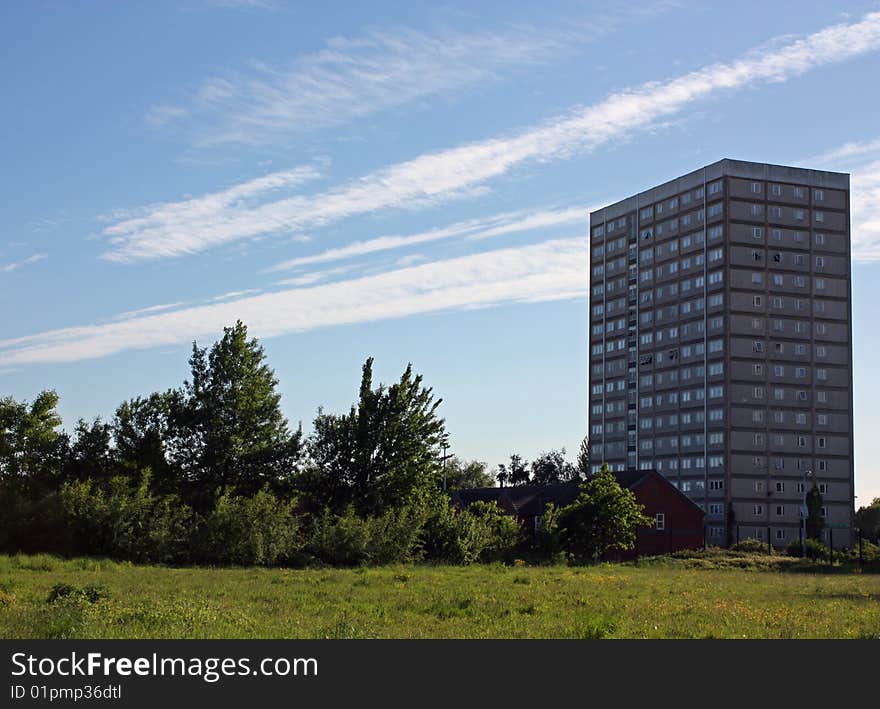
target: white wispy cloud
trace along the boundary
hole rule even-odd
[[[14,271],[26,266],[46,259],[49,255],[42,253],[38,254],[34,254],[24,259],[4,264],[0,264],[0,273],[6,273]]]
[[[847,164],[854,160],[863,162],[867,156],[880,155],[880,138],[871,140],[848,142],[825,153],[807,159],[804,164],[815,165],[829,165],[837,167]]]
[[[851,175],[851,224],[852,256],[856,261],[869,262],[880,262],[880,159],[854,169]]]
[[[348,265],[334,268],[308,272],[292,277],[277,281],[276,285],[299,287],[313,285],[339,275],[352,271],[355,267],[354,265]],[[396,264],[399,265],[413,265],[411,264]]]
[[[351,121],[362,116],[492,80],[502,69],[539,63],[586,42],[617,24],[618,18],[600,16],[589,23],[554,28],[514,27],[483,33],[447,31],[428,33],[405,28],[374,31],[359,36],[331,38],[320,51],[302,56],[286,66],[275,66],[256,61],[244,72],[207,78],[183,105],[163,104],[151,108],[146,117],[147,123],[154,127],[191,123],[198,134],[195,144],[203,146],[220,143],[263,143],[289,133],[299,133]]]
[[[585,237],[553,240],[530,246],[502,249],[389,271],[384,273],[304,288],[292,289],[98,325],[74,327],[0,341],[0,368],[26,364],[76,361],[110,355],[119,352],[188,342],[199,337],[215,338],[223,327],[240,318],[247,323],[253,335],[265,338],[322,327],[403,317],[444,310],[481,307],[516,302],[534,302],[584,297],[587,293],[587,241]]]
[[[499,177],[528,162],[559,160],[591,151],[604,144],[661,123],[690,104],[716,94],[766,83],[779,83],[801,75],[814,68],[846,60],[880,48],[880,13],[870,13],[857,22],[835,25],[782,46],[751,53],[733,63],[717,63],[668,81],[647,83],[633,89],[615,93],[594,105],[583,107],[512,136],[471,143],[421,156],[380,170],[326,192],[308,196],[296,195],[244,208],[219,207],[209,213],[201,209],[195,216],[189,202],[168,203],[154,206],[138,219],[123,219],[104,231],[114,240],[106,258],[123,262],[192,253],[232,241],[289,229],[298,230],[388,208],[413,208],[471,194],[488,180]],[[210,204],[216,196],[208,194],[201,203]]]
[[[127,319],[163,311],[170,310],[183,306],[185,302],[181,301],[172,303],[155,305],[122,312],[115,315],[112,319],[117,320]]]
[[[235,223],[243,215],[259,213],[261,207],[253,205],[255,200],[267,197],[281,189],[291,189],[322,176],[321,170],[316,166],[301,166],[288,170],[278,171],[241,183],[220,191],[178,202],[158,204],[132,211],[120,210],[105,218],[116,223],[103,229],[103,233],[116,248],[104,254],[104,258],[113,261],[129,261],[141,258],[155,258],[194,253],[206,248],[206,236],[209,231],[215,241],[239,239]],[[266,231],[281,231],[285,226],[271,215],[265,215],[263,225]],[[196,231],[198,224],[204,225],[202,230]]]
[[[460,237],[479,239],[579,222],[586,224],[591,207],[572,207],[566,209],[538,211],[530,214],[522,211],[509,212],[481,218],[472,219],[410,235],[388,235],[349,244],[345,246],[326,250],[317,254],[287,260],[268,269],[269,272],[282,271],[309,265],[324,263],[396,249],[415,246],[435,241]]]

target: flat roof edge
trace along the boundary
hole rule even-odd
[[[640,205],[656,202],[698,186],[704,181],[710,181],[723,177],[739,177],[747,179],[756,179],[848,190],[850,186],[850,173],[731,159],[724,158],[690,172],[634,194],[628,197],[590,212],[591,223],[595,215],[609,217],[605,212],[611,212],[614,218],[635,210]]]

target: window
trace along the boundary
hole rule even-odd
[[[828,485],[825,483],[819,483],[819,486],[818,484],[820,494],[825,495],[828,493]]]
[[[823,518],[827,518],[828,514],[827,507],[823,506],[821,508],[821,515],[819,515]]]
[[[753,344],[753,351],[756,353],[763,353],[764,349],[764,347],[763,342],[759,341],[755,341]]]
[[[753,394],[754,398],[758,399],[762,399],[764,395],[764,391],[762,387],[755,387],[753,391]]]
[[[781,528],[777,528],[775,531],[775,539],[778,541],[784,541],[785,537],[785,530]]]
[[[716,515],[722,515],[723,505],[718,503],[710,503],[709,508],[709,514]]]
[[[814,202],[815,201],[824,201],[824,190],[819,189],[815,189],[813,193]]]
[[[762,423],[764,419],[764,412],[761,410],[752,410],[752,419],[753,423]]]
[[[785,488],[785,483],[778,480],[775,484],[775,490],[778,494],[784,492]]]
[[[752,237],[757,240],[763,240],[763,227],[752,227]]]
[[[803,199],[804,197],[804,191],[802,187],[795,187],[793,191],[794,195],[795,198],[799,199]]]
[[[778,184],[772,184],[771,187],[771,194],[775,196],[780,196],[782,193],[782,186]]]
[[[709,194],[716,194],[721,192],[722,187],[722,183],[719,181],[713,183],[708,186],[708,190]]]
[[[775,512],[776,516],[784,516],[785,512],[785,509],[783,505],[776,505],[775,508]]]
[[[823,268],[825,265],[825,258],[822,256],[817,256],[815,260],[816,266],[818,268]]]
[[[820,211],[816,211],[814,214],[815,222],[819,223],[823,223],[824,221],[824,212]]]
[[[763,505],[759,504],[755,504],[753,507],[753,515],[760,516],[764,514]],[[759,483],[756,481],[756,490]],[[760,483],[762,487],[763,490],[763,483]]]
[[[823,437],[819,437],[817,442],[819,448],[826,448],[827,446],[827,438]]]
[[[759,307],[762,306],[762,296],[758,295],[754,295],[756,296],[753,296],[753,306]]]
[[[793,216],[795,220],[802,221],[805,219],[805,211],[802,209],[793,209]]]
[[[761,364],[754,364],[753,367],[753,374],[757,376],[762,376],[763,374],[763,365]]]
[[[724,487],[724,483],[723,479],[713,479],[709,481],[709,491],[721,491]]]
[[[665,530],[665,513],[655,513],[655,529],[660,530]]]

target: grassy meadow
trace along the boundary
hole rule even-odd
[[[449,567],[420,565],[351,569],[173,568],[83,558],[67,560],[45,555],[0,556],[0,638],[723,638],[880,638],[880,574],[858,573],[858,569],[823,566],[784,557],[707,552],[686,558],[645,560],[638,564],[607,564],[589,567],[504,565]]]

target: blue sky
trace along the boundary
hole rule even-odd
[[[880,290],[880,2],[822,3],[588,2],[500,3],[285,3],[280,0],[184,0],[176,3],[5,2],[0,7],[0,155],[0,314],[0,393],[28,400],[44,387],[58,390],[67,428],[79,417],[109,416],[123,399],[180,384],[193,338],[206,345],[238,317],[263,341],[283,393],[285,414],[308,429],[318,406],[343,411],[356,395],[362,361],[372,354],[379,380],[392,381],[410,360],[440,396],[456,454],[497,464],[515,451],[529,458],[563,445],[573,454],[587,428],[587,211],[723,157],[850,171],[853,185],[855,394],[857,505],[880,495],[880,438],[871,435],[880,388],[874,376],[879,340],[873,312]]]

